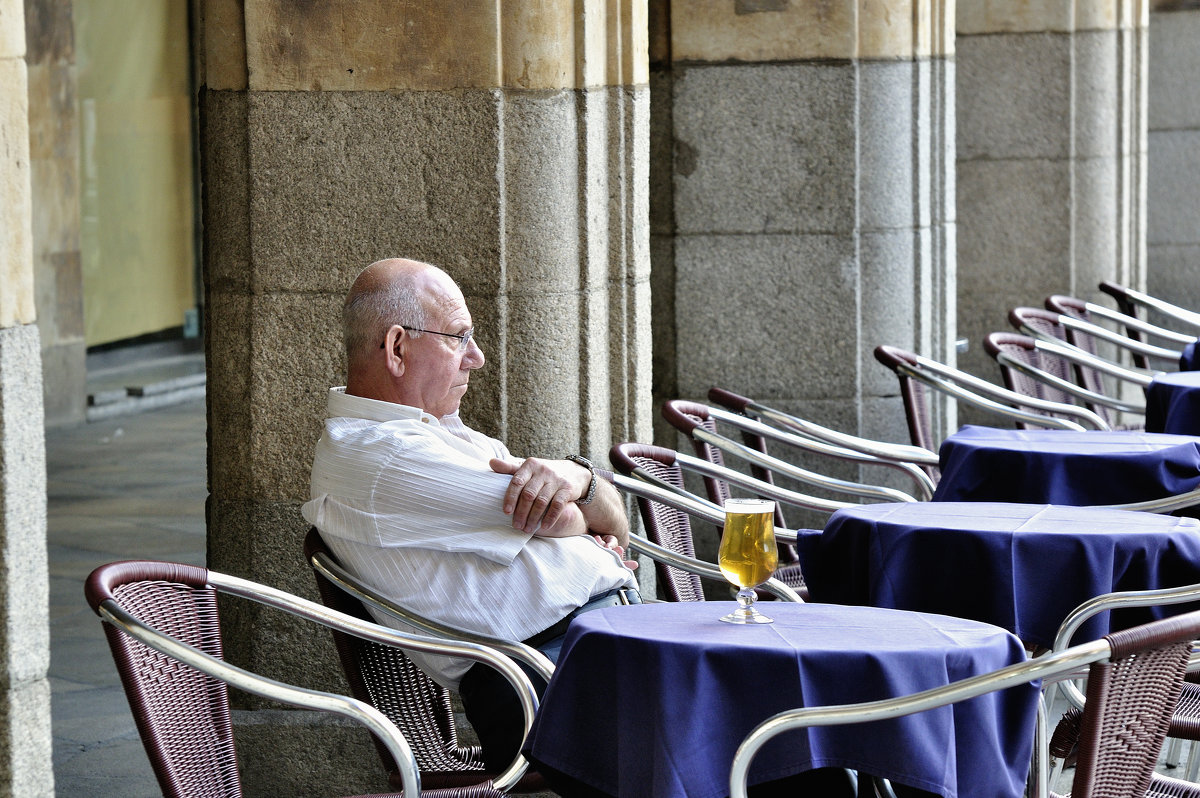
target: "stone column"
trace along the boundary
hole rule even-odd
[[[958,105],[959,333],[969,339],[972,352],[962,360],[968,370],[998,381],[997,368],[982,351],[981,338],[993,330],[1011,330],[1005,314],[1016,305],[1040,307],[1046,295],[1064,293],[1096,301],[1101,295],[1096,286],[1105,278],[1137,286],[1145,274],[1146,37],[1148,13],[1145,0],[1119,0],[1113,3],[1060,0],[1038,4],[963,0],[958,6]]]
[[[1200,71],[1200,5],[1177,0],[1156,3],[1150,17],[1149,50],[1147,249],[1146,291],[1189,308],[1200,308],[1200,129],[1200,84],[1195,80]]]
[[[305,5],[277,0],[209,0],[203,4],[201,116],[210,447],[209,566],[312,595],[312,580],[300,551],[312,450],[321,428],[327,387],[344,383],[339,324],[341,298],[359,269],[380,257],[407,256],[440,264],[463,286],[488,361],[463,404],[467,423],[506,440],[515,453],[557,456],[580,450],[603,462],[614,440],[649,438],[648,110],[644,3],[599,0],[526,3],[479,0],[448,5],[347,0]],[[240,727],[252,794],[318,795],[380,788],[381,769],[365,746],[357,764],[361,779],[343,774],[323,783],[329,768],[287,763],[296,740],[320,740],[313,750],[330,751],[333,734],[293,713],[272,714],[251,703]],[[283,679],[336,687],[339,680],[328,640],[252,608],[231,608],[231,656]]]
[[[45,411],[48,425],[82,422],[86,405],[86,356],[80,248],[80,211],[78,186],[80,146],[77,109],[74,38],[71,0],[26,0],[26,24],[32,201],[38,209],[33,230],[33,243],[38,325],[41,340]]]
[[[21,0],[0,0],[0,217],[4,220],[0,227],[0,560],[5,566],[0,577],[0,615],[4,620],[0,641],[3,699],[0,705],[0,796],[54,796],[50,722],[48,591],[46,540],[46,484],[40,347],[34,301],[30,160],[24,18]]]
[[[894,376],[871,356],[875,345],[889,343],[953,363],[954,307],[953,5],[931,0],[877,4],[849,0],[821,4],[749,0],[718,4],[694,0],[653,3],[655,82],[655,134],[673,138],[673,153],[654,144],[653,181],[654,276],[657,342],[674,348],[656,352],[656,399],[702,398],[715,384],[762,399],[838,429],[884,439],[908,441]]]

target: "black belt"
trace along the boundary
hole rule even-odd
[[[583,605],[573,610],[563,618],[549,627],[523,641],[527,645],[537,648],[552,640],[565,634],[570,622],[578,615],[588,611],[610,606],[637,604],[641,604],[642,600],[638,588],[628,587],[613,589],[593,596]]]

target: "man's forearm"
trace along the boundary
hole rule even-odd
[[[589,531],[598,534],[614,535],[622,547],[627,547],[629,540],[629,528],[624,503],[620,494],[612,484],[598,477],[596,493],[591,502],[582,506],[577,505],[585,520]]]

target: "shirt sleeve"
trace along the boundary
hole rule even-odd
[[[502,498],[512,478],[492,471],[485,460],[469,456],[431,437],[422,436],[406,440],[395,449],[394,456],[380,469],[371,493],[371,508],[375,521],[376,544],[383,547],[417,547],[440,551],[469,552],[500,563],[511,562],[533,534],[512,528],[511,517],[502,512]]]

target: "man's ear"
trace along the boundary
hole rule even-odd
[[[402,376],[405,370],[405,357],[407,353],[409,338],[405,329],[399,325],[392,325],[385,334],[384,349],[385,366],[389,372],[396,377]]]

